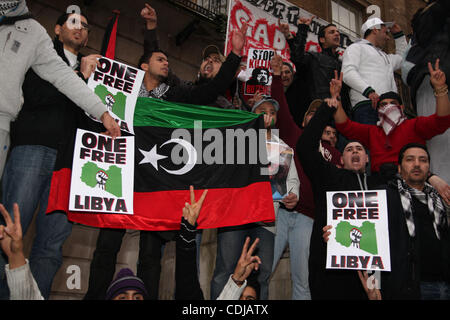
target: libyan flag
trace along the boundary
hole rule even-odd
[[[70,188],[72,154],[59,155],[52,181],[47,212],[63,211],[67,213],[70,221],[96,227],[159,231],[179,229],[183,206],[190,201],[189,186],[194,185],[197,200],[205,189],[209,190],[198,219],[198,228],[203,229],[242,225],[257,222],[273,222],[275,218],[271,187],[268,175],[262,174],[266,168],[267,158],[263,125],[262,117],[253,113],[236,110],[228,110],[211,107],[172,103],[150,98],[138,98],[135,111],[134,124],[135,135],[134,208],[134,215],[123,214],[70,212],[68,208]]]

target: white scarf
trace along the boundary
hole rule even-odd
[[[393,104],[388,104],[378,109],[378,115],[380,119],[377,124],[377,126],[381,127],[387,136],[398,126],[407,119],[402,110],[400,106]]]

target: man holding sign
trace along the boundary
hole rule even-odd
[[[367,290],[370,298],[381,299],[448,300],[450,289],[449,283],[450,277],[450,236],[446,211],[443,200],[434,188],[425,181],[429,173],[430,159],[428,150],[423,144],[411,143],[402,147],[399,156],[398,175],[395,180],[390,181],[386,189],[387,194],[389,217],[389,234],[392,265],[391,272],[381,274],[381,292],[377,290]],[[326,226],[324,230],[324,240],[328,241],[330,226]]]
[[[39,204],[39,209],[36,219],[37,230],[30,261],[30,268],[44,297],[48,298],[54,276],[62,262],[62,255],[60,249],[66,239],[70,235],[72,226],[68,221],[65,214],[56,213],[45,215],[50,187],[50,183],[57,154],[68,142],[72,138],[78,124],[76,118],[84,112],[54,85],[42,78],[40,73],[30,70],[26,74],[23,86],[24,103],[16,121],[11,124],[11,139],[13,148],[6,164],[3,179],[3,202],[8,211],[12,212],[13,203],[17,202],[21,208],[23,230],[25,234],[32,220],[36,209]],[[81,79],[87,79],[96,67],[98,55],[81,56],[80,50],[87,45],[89,28],[87,19],[82,15],[66,13],[59,17],[55,26],[56,37],[53,44],[57,54]],[[116,124],[109,114],[105,112],[108,117]],[[6,284],[2,282],[1,286],[3,289]],[[90,92],[86,85],[87,93]]]
[[[373,189],[379,184],[372,178],[367,176],[365,171],[368,160],[368,155],[361,143],[357,141],[350,141],[344,148],[342,155],[343,168],[338,168],[334,165],[325,161],[319,151],[319,144],[323,131],[333,114],[333,109],[324,103],[319,108],[306,127],[297,144],[297,150],[303,150],[298,155],[301,163],[313,186],[315,198],[315,218],[311,237],[309,267],[309,282],[312,299],[348,299],[355,300],[368,299],[357,273],[358,272],[346,270],[326,270],[326,245],[322,239],[322,229],[326,224],[327,210],[326,191],[368,190]],[[336,86],[336,82],[332,82],[330,89],[331,96],[336,97],[341,88]],[[333,105],[337,104],[337,100],[326,100],[328,104]],[[355,241],[358,235],[354,233]]]
[[[232,81],[241,60],[240,56],[246,40],[246,25],[233,34],[233,49],[224,62],[212,80],[198,85],[188,85],[169,71],[169,63],[167,55],[160,49],[156,37],[157,15],[155,10],[147,3],[140,13],[146,23],[147,30],[144,45],[144,51],[139,64],[145,75],[138,97],[146,97],[157,98],[165,101],[204,105],[213,104],[221,93],[226,90]],[[114,275],[116,258],[121,246],[126,229],[118,229],[102,228],[98,237],[96,247],[90,267],[89,286],[84,299],[88,300],[103,299],[107,288]],[[144,282],[150,294],[150,299],[158,299],[159,279],[161,268],[161,249],[166,242],[174,239],[175,231],[141,231],[140,237],[139,260],[137,274]]]
[[[0,58],[0,68],[2,72],[0,91],[0,108],[1,112],[0,127],[2,150],[0,154],[0,175],[3,171],[10,142],[10,123],[15,120],[23,105],[22,87],[26,73],[30,68],[41,78],[49,82],[70,99],[87,112],[101,120],[110,135],[114,137],[120,136],[120,129],[108,112],[105,106],[86,86],[83,82],[67,65],[55,51],[51,40],[46,31],[36,20],[32,19],[27,7],[25,0],[18,0],[7,3],[0,1],[0,42],[4,44],[3,52]],[[78,41],[86,32],[79,18],[70,24],[71,29],[76,30]]]

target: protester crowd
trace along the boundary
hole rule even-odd
[[[225,57],[215,45],[203,49],[197,80],[192,82],[178,78],[171,70],[168,55],[160,48],[156,32],[158,15],[148,3],[140,12],[146,26],[143,56],[137,64],[146,73],[138,96],[174,102],[248,111],[263,115],[267,141],[281,144],[293,151],[293,158],[287,174],[287,194],[279,201],[274,201],[275,221],[218,228],[216,264],[211,284],[211,299],[268,299],[270,278],[287,246],[289,250],[293,300],[342,299],[450,299],[450,177],[449,145],[450,105],[448,86],[450,75],[450,0],[436,0],[417,12],[412,21],[413,33],[409,41],[399,25],[371,17],[361,27],[362,38],[346,48],[343,55],[339,55],[340,35],[338,28],[332,24],[321,26],[318,35],[321,52],[305,52],[307,32],[314,18],[299,18],[297,34],[292,34],[286,24],[278,25],[289,45],[292,64],[275,55],[271,61],[272,76],[271,97],[257,93],[249,99],[242,92],[242,83],[237,74],[245,68],[243,55],[247,30],[246,23],[231,35],[231,52]],[[64,213],[46,213],[52,173],[58,153],[71,145],[77,128],[91,129],[93,125],[85,112],[102,121],[101,130],[112,137],[120,136],[120,129],[103,104],[85,83],[97,66],[98,54],[83,56],[80,52],[88,43],[89,23],[83,14],[63,14],[56,22],[53,43],[44,28],[29,14],[25,0],[0,0],[0,44],[5,44],[0,56],[0,123],[2,191],[0,210],[3,220],[0,230],[0,299],[49,299],[53,279],[62,263],[62,246],[72,231],[72,224]],[[176,241],[175,300],[203,300],[204,296],[199,283],[198,250],[201,239],[196,222],[204,202],[209,200],[206,190],[197,202],[191,185],[189,202],[181,211],[180,231],[140,231],[139,255],[136,275],[127,268],[115,273],[117,256],[126,230],[101,228],[91,264],[86,300],[141,300],[158,298],[162,250],[168,241]],[[392,271],[381,273],[381,287],[368,286],[371,277],[364,271],[325,269],[326,245],[330,231],[327,221],[326,191],[367,190],[386,190]],[[410,87],[416,117],[408,118],[393,74],[400,70],[405,84]],[[36,233],[29,258],[24,257],[22,239],[36,214]],[[391,37],[395,40],[395,53],[387,54],[385,48]]]

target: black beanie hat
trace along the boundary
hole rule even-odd
[[[387,99],[394,99],[398,101],[400,105],[404,105],[403,104],[402,100],[399,94],[395,92],[391,91],[389,92],[388,92],[381,94],[378,101],[377,108],[378,108],[382,100]]]

